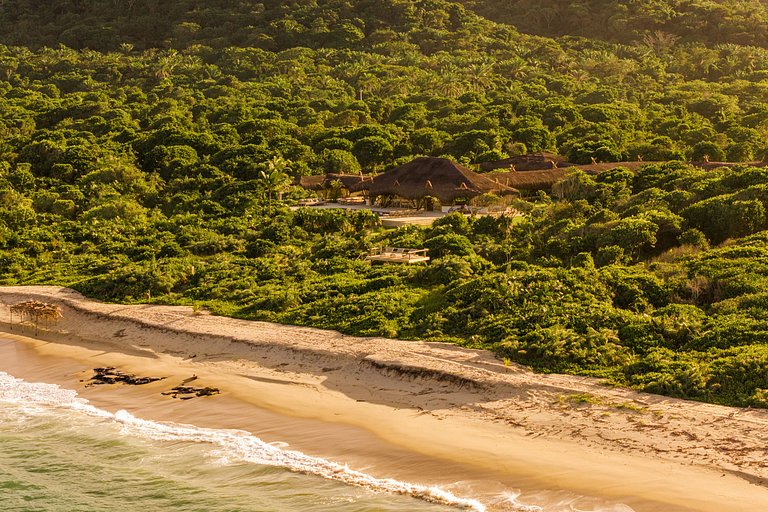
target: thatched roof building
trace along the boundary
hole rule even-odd
[[[491,162],[480,163],[480,170],[484,172],[495,171],[534,171],[567,168],[575,168],[590,174],[597,174],[601,172],[612,170],[619,167],[635,172],[645,165],[666,163],[659,161],[599,162],[583,165],[569,163],[565,157],[543,152],[517,156],[502,160]],[[756,167],[768,167],[768,162],[757,161],[747,162],[729,162],[695,161],[687,163],[693,166],[708,170],[723,167],[733,167],[739,165],[746,165]]]
[[[574,164],[567,161],[565,157],[547,152],[538,152],[513,157],[493,162],[485,162],[480,164],[480,171],[487,172],[497,169],[524,171],[541,170],[573,166]]]
[[[627,161],[621,162],[599,163],[573,166],[575,168],[591,174],[595,174],[621,167],[636,173],[643,166],[655,164],[664,164],[664,161]],[[737,166],[768,167],[768,162],[755,161],[749,162],[730,162],[698,161],[686,162],[692,166],[706,170],[711,170],[726,167],[731,168]]]
[[[584,165],[571,165],[567,167],[528,171],[509,171],[505,172],[497,171],[486,174],[489,179],[497,180],[502,184],[524,191],[550,190],[555,183],[565,178],[569,172],[580,171],[593,175],[618,168],[625,168],[635,173],[639,168],[654,162],[615,162],[613,163],[600,163]]]
[[[636,173],[641,167],[648,165],[662,163],[651,161],[647,162],[643,161],[626,161],[624,162],[601,162],[592,164],[578,165],[573,166],[572,168],[580,170],[588,174],[596,175],[602,172],[609,171],[618,168],[623,168]]]
[[[743,162],[723,162],[704,161],[700,162],[691,162],[691,165],[707,170],[711,170],[724,167],[746,166],[763,168],[764,167],[768,167],[768,162],[759,161]]]
[[[589,174],[597,174],[618,168],[623,168],[636,173],[642,166],[667,163],[663,161],[626,161],[624,162],[602,162],[593,164],[579,165],[572,166],[572,168],[581,170]],[[743,166],[764,167],[768,166],[768,162],[760,162],[756,161],[750,162],[718,162],[694,161],[687,164],[703,169],[710,170],[725,167]]]
[[[553,169],[517,172],[518,171],[504,172],[493,172],[486,175],[485,176],[504,185],[523,191],[527,191],[550,190],[555,183],[565,178],[570,169],[562,168]]]
[[[461,165],[444,158],[418,157],[410,162],[390,170],[373,178],[373,180],[360,183],[354,186],[352,190],[367,190],[371,198],[382,196],[397,196],[411,200],[418,200],[428,197],[436,197],[444,204],[451,204],[460,198],[470,198],[487,193],[495,193],[501,195],[515,195],[520,193],[515,189],[476,173]]]
[[[366,180],[370,181],[373,178],[369,176],[344,174],[329,173],[324,175],[301,176],[295,179],[293,183],[306,189],[316,191],[326,190],[331,188],[334,181],[340,181],[342,188],[351,189],[353,186]]]
[[[295,186],[300,186],[303,188],[310,190],[321,190],[325,179],[325,175],[312,175],[310,176],[299,176],[294,179],[292,184]]]

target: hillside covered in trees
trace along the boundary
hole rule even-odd
[[[487,18],[517,26],[522,31],[551,37],[568,35],[595,38],[622,43],[639,42],[672,45],[695,42],[713,45],[731,44],[768,47],[768,10],[764,0],[632,0],[624,2],[597,0],[579,0],[567,2],[552,0],[460,0],[462,4]]]
[[[581,2],[587,10],[626,16],[632,30],[615,32],[522,24],[525,2],[404,1],[255,2],[124,0],[97,2],[0,2],[0,225],[0,284],[64,284],[103,300],[201,304],[221,314],[338,329],[349,333],[443,340],[492,349],[501,356],[542,370],[582,373],[654,392],[730,404],[768,406],[768,268],[767,171],[748,166],[706,171],[673,161],[710,159],[743,162],[764,158],[768,147],[768,51],[747,10],[754,2],[655,2],[659,13],[645,3]],[[431,227],[382,230],[374,214],[287,209],[304,191],[288,187],[291,176],[330,172],[375,173],[419,155],[445,156],[469,164],[540,150],[558,151],[573,161],[672,160],[633,172],[618,170],[592,177],[576,172],[560,185],[557,199],[541,194],[517,202],[524,219],[447,217]],[[379,244],[429,248],[433,263],[421,268],[370,267],[359,256]],[[730,23],[719,35],[708,29],[711,10]],[[487,10],[509,5],[504,18]]]

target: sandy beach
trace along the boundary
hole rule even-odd
[[[521,502],[540,505],[587,496],[578,503],[583,508],[623,503],[636,511],[768,511],[768,410],[728,408],[607,387],[595,379],[558,375],[540,375],[513,364],[507,366],[489,353],[444,344],[346,336],[336,332],[225,318],[193,312],[189,307],[107,304],[89,300],[69,289],[53,287],[0,287],[0,369],[26,380],[50,382],[74,389],[98,406],[111,410],[124,409],[142,418],[180,422],[215,428],[237,428],[257,433],[263,440],[286,442],[295,450],[345,463],[374,475],[459,489],[490,500],[507,488],[521,491]],[[8,306],[27,300],[40,300],[61,306],[64,317],[54,325],[35,327],[11,322]],[[113,366],[138,376],[156,376],[164,379],[141,386],[115,385],[85,386],[95,367]],[[195,375],[194,385],[220,388],[221,395],[184,400],[161,394]]]

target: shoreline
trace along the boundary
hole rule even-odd
[[[539,375],[517,365],[505,366],[489,353],[443,344],[347,336],[335,332],[195,314],[189,307],[105,304],[86,299],[74,291],[55,287],[2,287],[0,293],[0,339],[15,339],[16,373],[0,358],[0,369],[24,379],[37,378],[75,390],[101,408],[123,408],[140,417],[218,428],[238,428],[252,432],[266,441],[288,441],[293,449],[401,480],[441,484],[462,481],[489,496],[503,489],[521,489],[524,504],[561,492],[600,498],[609,503],[623,503],[638,511],[743,511],[768,509],[768,411],[722,407],[606,387],[594,379],[561,375]],[[8,325],[8,305],[32,299],[61,305],[64,316],[55,326],[34,335],[34,328]],[[140,376],[163,376],[167,379],[142,386],[109,385],[84,388],[80,380],[96,366],[112,366]],[[220,387],[223,395],[182,401],[159,394],[193,374],[200,376],[195,385]],[[30,361],[43,357],[50,371]]]

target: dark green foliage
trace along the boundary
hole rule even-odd
[[[719,243],[728,238],[744,236],[766,227],[766,211],[762,202],[755,199],[744,201],[734,200],[734,196],[718,196],[695,203],[681,212],[690,227],[700,230],[714,243]]]
[[[469,8],[542,35],[582,34],[592,39],[532,37],[446,1],[208,2],[105,1],[5,2],[0,5],[0,42],[30,46],[0,46],[0,284],[60,284],[111,302],[203,303],[220,314],[330,328],[356,334],[454,341],[487,349],[540,370],[594,375],[644,390],[728,404],[768,407],[768,298],[768,170],[745,165],[705,171],[679,162],[653,163],[634,172],[618,169],[595,176],[573,171],[552,190],[511,204],[522,216],[472,218],[452,213],[430,226],[383,230],[375,213],[287,208],[308,192],[289,186],[292,178],[309,174],[375,172],[422,155],[447,156],[469,165],[535,150],[557,150],[575,162],[672,159],[746,160],[765,156],[768,119],[764,89],[768,59],[764,8],[751,0],[716,2],[580,2],[466,1]],[[430,265],[370,266],[363,257],[375,246],[428,248]]]
[[[453,233],[438,235],[425,241],[425,245],[429,250],[429,255],[434,258],[439,258],[446,255],[463,256],[468,256],[474,254],[472,244],[468,238],[462,235]]]
[[[696,161],[725,161],[726,155],[724,151],[715,143],[708,141],[702,141],[695,144],[692,149],[691,156],[691,160]]]

